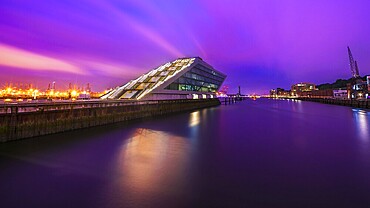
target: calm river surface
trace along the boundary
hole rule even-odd
[[[0,144],[0,207],[153,207],[298,207],[370,207],[370,112],[339,106],[297,101],[259,99],[245,101],[229,105],[132,122],[131,124],[120,124],[81,130],[8,143]]]

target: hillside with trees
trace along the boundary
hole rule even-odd
[[[349,79],[337,79],[336,82],[332,83],[328,83],[317,85],[317,88],[320,90],[331,89],[335,89],[344,88],[344,90],[347,86],[347,83],[351,83],[355,81],[355,78],[351,78]],[[366,77],[368,76],[363,76],[365,77],[359,77],[364,81],[366,81]]]

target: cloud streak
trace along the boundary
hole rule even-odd
[[[99,7],[104,9],[108,12],[114,15],[118,19],[122,26],[126,27],[130,27],[134,31],[142,36],[147,39],[150,40],[158,46],[166,51],[172,55],[176,57],[182,57],[183,55],[177,48],[172,45],[169,41],[162,37],[159,33],[152,29],[147,25],[144,24],[140,22],[123,11],[114,6],[110,3],[106,1],[102,1],[100,2],[96,2]]]
[[[0,43],[0,65],[5,66],[18,68],[25,69],[35,70],[58,71],[71,73],[78,74],[86,74],[86,72],[80,68],[75,66],[74,65],[62,60],[42,55],[21,49],[3,44]]]
[[[143,70],[143,69],[132,66],[126,64],[109,62],[105,61],[83,61],[83,65],[84,64],[86,68],[90,69],[90,71],[94,71],[93,75],[94,74],[98,75],[100,74],[105,76],[120,77],[133,77],[137,76],[137,74],[143,73],[149,70]]]

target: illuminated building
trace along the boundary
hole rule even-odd
[[[181,58],[171,62],[169,62],[154,69],[134,80],[130,81],[124,85],[116,88],[102,97],[102,99],[124,99],[147,100],[181,99],[196,99],[215,98],[218,90],[226,77],[227,76],[218,71],[198,57],[193,58]]]
[[[310,92],[316,90],[316,85],[311,83],[297,83],[299,84],[292,85],[291,90],[291,95],[294,96],[298,96],[302,93],[300,92]]]
[[[277,97],[277,94],[275,89],[271,89],[269,94],[271,98],[272,97]]]
[[[277,97],[289,97],[290,93],[290,91],[288,90],[286,90],[282,88],[277,88],[276,91]]]
[[[270,92],[270,97],[274,97],[283,98],[290,97],[290,90],[286,90],[282,88],[279,88],[275,89],[271,89]]]
[[[363,81],[362,79],[358,78],[351,82],[353,83],[347,85],[348,95],[349,99],[366,99],[369,97],[368,90],[368,85],[367,81]]]
[[[339,99],[347,99],[348,97],[348,91],[344,89],[334,89],[333,92],[333,97]]]

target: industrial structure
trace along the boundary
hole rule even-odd
[[[361,79],[361,77],[359,73],[359,70],[358,65],[356,60],[354,60],[352,53],[349,47],[347,47],[348,49],[348,54],[350,63],[350,67],[353,79],[353,81],[347,85],[348,97],[350,99],[361,99],[366,98],[366,100],[369,96],[368,82]]]
[[[360,77],[359,73],[358,64],[357,66],[357,61],[354,60],[352,53],[349,47],[350,46],[347,46],[349,58],[350,64],[350,68],[352,73],[352,77],[355,78],[356,78]]]
[[[270,97],[277,98],[295,97],[310,98],[325,98],[346,99],[357,100],[370,99],[370,76],[367,76],[365,81],[364,78],[366,77],[361,77],[359,72],[359,68],[357,62],[354,58],[352,54],[351,49],[347,46],[349,61],[350,69],[352,77],[347,80],[338,79],[335,83],[331,84],[327,83],[328,84],[319,85],[317,89],[316,84],[308,83],[298,83],[291,86],[291,91],[280,88],[270,90]]]
[[[197,99],[216,98],[216,93],[227,76],[218,71],[198,57],[192,58],[181,58],[171,62],[169,62],[154,69],[136,79],[114,89],[100,98],[105,99],[117,99],[140,100],[162,100],[185,99]]]

